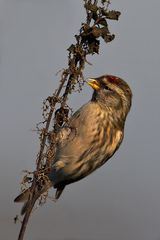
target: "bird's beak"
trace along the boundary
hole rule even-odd
[[[99,90],[100,89],[100,85],[98,81],[95,79],[88,79],[90,80],[86,82],[95,90]]]

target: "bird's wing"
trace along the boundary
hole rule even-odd
[[[87,167],[90,168],[93,161],[89,161],[95,159],[94,151],[96,153],[96,144],[91,144],[94,140],[94,136],[93,132],[98,130],[94,128],[97,127],[97,115],[100,110],[94,111],[97,106],[96,103],[93,107],[93,103],[89,102],[88,104],[82,106],[71,118],[69,122],[69,127],[63,127],[58,134],[59,138],[54,159],[53,170],[50,176],[51,181],[53,182],[54,186],[67,180],[72,179],[78,179],[80,175],[85,175],[86,167],[85,162],[86,161],[90,162],[90,167],[88,164]],[[92,152],[92,159],[90,156],[90,152]]]
[[[58,134],[57,132],[56,141],[56,145],[57,143],[58,147],[60,147],[64,146],[67,142],[68,145],[69,142],[73,140],[73,139],[76,135],[76,128],[78,127],[79,123],[79,117],[82,115],[81,110],[80,108],[79,110],[74,113],[69,120],[69,123],[68,123],[60,128]]]

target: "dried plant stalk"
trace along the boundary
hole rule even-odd
[[[68,67],[62,71],[58,89],[43,102],[43,122],[37,124],[37,131],[39,135],[40,143],[40,149],[37,156],[36,163],[36,170],[33,172],[27,172],[23,178],[21,186],[23,191],[27,188],[30,188],[31,197],[30,198],[27,206],[27,210],[23,219],[19,235],[18,240],[23,240],[28,221],[36,200],[35,193],[37,187],[43,185],[45,181],[49,181],[47,175],[51,170],[54,159],[55,146],[56,142],[56,136],[59,129],[65,124],[67,124],[71,110],[67,103],[70,94],[74,91],[81,91],[85,80],[84,81],[83,71],[87,62],[87,55],[99,54],[100,41],[102,39],[107,43],[112,41],[115,36],[109,32],[107,19],[118,20],[121,12],[115,11],[109,11],[108,6],[109,8],[110,1],[102,0],[84,0],[84,7],[86,11],[86,20],[81,27],[78,35],[75,35],[76,43],[71,45],[68,49]],[[38,200],[40,204],[45,203],[48,196],[45,192]],[[52,120],[54,120],[54,123],[52,127]],[[43,127],[39,127],[41,123]]]

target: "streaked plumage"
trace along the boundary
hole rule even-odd
[[[58,139],[53,167],[49,177],[53,186],[57,189],[56,198],[59,198],[65,186],[81,179],[87,176],[105,163],[115,152],[119,147],[123,139],[124,131],[124,126],[126,118],[131,106],[132,93],[127,83],[123,80],[117,77],[108,75],[97,78],[93,79],[88,83],[90,84],[94,90],[91,101],[84,105],[70,118],[69,125],[62,127],[58,134]],[[19,201],[20,196],[14,200]],[[38,193],[36,197],[40,197]]]

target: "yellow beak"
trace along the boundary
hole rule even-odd
[[[98,81],[95,79],[89,79],[89,81],[87,83],[95,90],[99,90],[100,89],[100,85]]]

